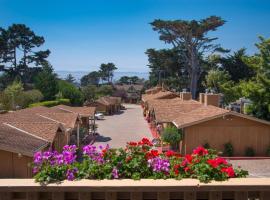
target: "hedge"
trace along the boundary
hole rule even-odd
[[[57,100],[50,101],[46,101],[30,104],[29,107],[43,106],[50,107],[51,107],[62,104],[66,105],[70,105],[71,104],[69,99],[59,99]]]

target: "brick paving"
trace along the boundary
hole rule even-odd
[[[97,120],[98,128],[97,132],[101,135],[96,139],[96,144],[108,144],[112,147],[124,147],[128,141],[137,141],[144,137],[152,139],[152,136],[147,123],[143,117],[141,105],[127,104],[123,106],[128,108],[121,113],[110,116],[105,116],[105,120]]]

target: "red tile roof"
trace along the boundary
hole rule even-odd
[[[5,114],[0,114],[0,149],[5,150],[9,150],[13,152],[20,152],[26,155],[32,155],[38,149],[52,143],[58,130],[63,131],[68,128],[74,128],[76,123],[79,118],[78,116],[89,116],[94,115],[95,108],[91,107],[73,107],[60,105],[59,107],[49,108],[41,106],[19,110],[14,112],[10,112]]]
[[[16,153],[20,153],[27,156],[33,156],[34,153],[48,146],[49,142],[38,138],[15,129],[3,124],[0,124],[0,149],[2,150],[11,152]]]
[[[142,100],[143,102],[147,102],[151,100],[158,99],[164,99],[168,98],[166,99],[175,98],[179,96],[175,93],[168,91],[160,91],[154,94],[143,94],[142,96]]]
[[[55,106],[50,109],[56,110],[54,109],[60,109],[58,110],[65,111],[71,113],[76,113],[83,117],[90,117],[95,115],[96,107],[90,107],[86,106],[82,107],[74,107],[63,105],[57,105],[59,106]]]

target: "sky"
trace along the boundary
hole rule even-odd
[[[118,67],[118,71],[125,72],[148,72],[147,62],[148,62],[145,52],[148,48],[170,48],[170,45],[165,45],[159,38],[157,33],[153,31],[149,23],[156,19],[172,20],[176,19],[189,20],[193,19],[198,20],[214,15],[222,17],[226,21],[225,25],[209,35],[220,38],[215,42],[220,44],[225,48],[234,51],[243,47],[247,48],[247,53],[252,54],[256,52],[256,48],[254,45],[258,40],[258,35],[270,38],[270,0],[71,0],[4,0],[0,0],[0,27],[6,28],[13,23],[23,23],[30,27],[37,35],[44,36],[46,42],[41,49],[50,49],[51,53],[49,59],[55,70],[80,71],[92,71],[97,69],[101,63],[112,62]]]

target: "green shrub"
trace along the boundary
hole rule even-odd
[[[207,141],[204,145],[203,143],[203,147],[207,149],[210,149],[210,146],[208,142]]]
[[[234,152],[234,150],[232,145],[229,141],[228,143],[225,143],[224,146],[224,150],[223,155],[226,156],[233,156]]]
[[[182,139],[182,135],[180,131],[174,126],[169,126],[165,128],[161,136],[162,141],[165,142],[169,143],[173,148],[177,148],[179,143],[181,140]]]
[[[245,150],[245,156],[251,157],[255,156],[255,152],[253,148],[251,147],[247,147]]]
[[[81,91],[75,86],[74,85],[69,83],[66,81],[62,80],[58,80],[58,85],[59,91],[58,95],[60,92],[64,98],[69,99],[70,99],[70,103],[73,105],[79,106],[83,104],[83,95]]]
[[[62,104],[66,105],[70,105],[70,100],[68,99],[61,99],[57,100],[51,101],[46,101],[30,104],[29,107],[43,106],[50,107],[56,106]]]
[[[267,149],[266,154],[268,156],[270,156],[270,145]]]
[[[23,108],[25,108],[29,106],[31,104],[39,102],[43,99],[43,97],[42,93],[38,90],[34,89],[35,90],[30,90],[22,92],[21,96],[20,94],[20,99],[18,101],[19,106]]]

